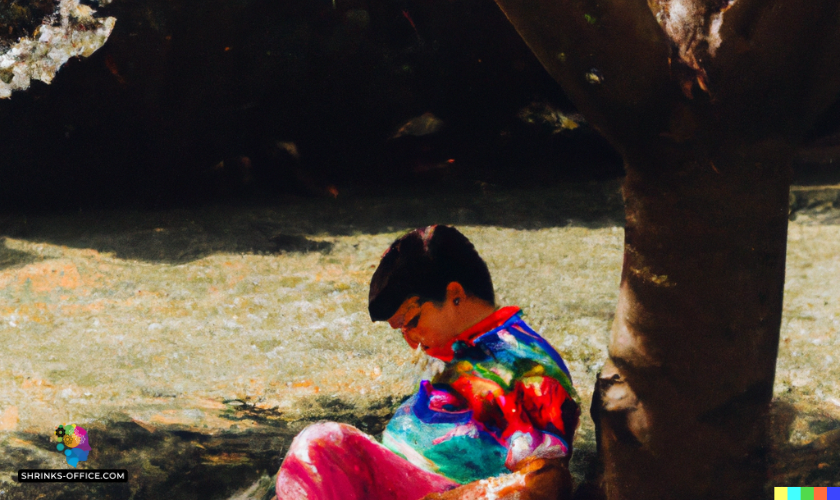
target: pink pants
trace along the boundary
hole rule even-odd
[[[278,473],[276,487],[278,500],[417,500],[430,493],[445,491],[459,485],[443,476],[424,471],[390,451],[367,435],[350,425],[326,422],[308,426],[294,439]]]

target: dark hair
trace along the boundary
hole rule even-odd
[[[383,255],[371,281],[369,296],[369,310],[372,321],[383,321],[392,317],[406,299],[417,295],[423,301],[429,300],[441,302],[445,299],[448,283],[455,282],[460,284],[468,294],[495,305],[495,300],[492,282],[487,266],[468,239],[454,228],[442,224],[414,230],[397,239]]]

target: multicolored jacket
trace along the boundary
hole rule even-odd
[[[515,470],[522,461],[532,458],[562,458],[570,456],[573,437],[578,424],[580,411],[569,371],[558,353],[522,320],[519,307],[505,307],[460,334],[450,346],[428,353],[447,362],[444,371],[430,380],[422,381],[417,393],[403,403],[389,423],[383,435],[383,444],[419,467],[442,475],[463,484]]]

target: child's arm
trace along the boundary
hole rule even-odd
[[[566,459],[547,459],[536,458],[521,462],[517,470],[507,474],[466,484],[442,493],[433,493],[426,496],[422,500],[544,500],[567,500],[571,498],[572,482]]]

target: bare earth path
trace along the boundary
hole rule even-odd
[[[0,499],[67,498],[261,498],[271,494],[270,482],[293,435],[310,422],[322,419],[348,421],[376,435],[414,385],[423,364],[386,325],[371,323],[366,312],[367,283],[382,252],[394,238],[410,228],[437,222],[457,225],[473,241],[490,266],[500,305],[516,304],[568,361],[584,407],[588,411],[594,378],[604,359],[617,292],[623,241],[621,204],[616,182],[505,192],[498,188],[462,195],[403,193],[389,197],[340,197],[336,199],[283,200],[270,207],[225,206],[151,212],[115,211],[29,217],[0,215],[0,322]],[[840,486],[840,201],[837,188],[796,188],[790,232],[784,319],[775,390],[776,441],[768,447],[775,469],[770,485]],[[126,468],[131,476],[124,484],[17,484],[18,468],[67,468],[50,435],[61,422],[87,427],[93,451],[81,468]],[[572,467],[578,483],[592,473],[594,446],[593,424],[585,410]]]

